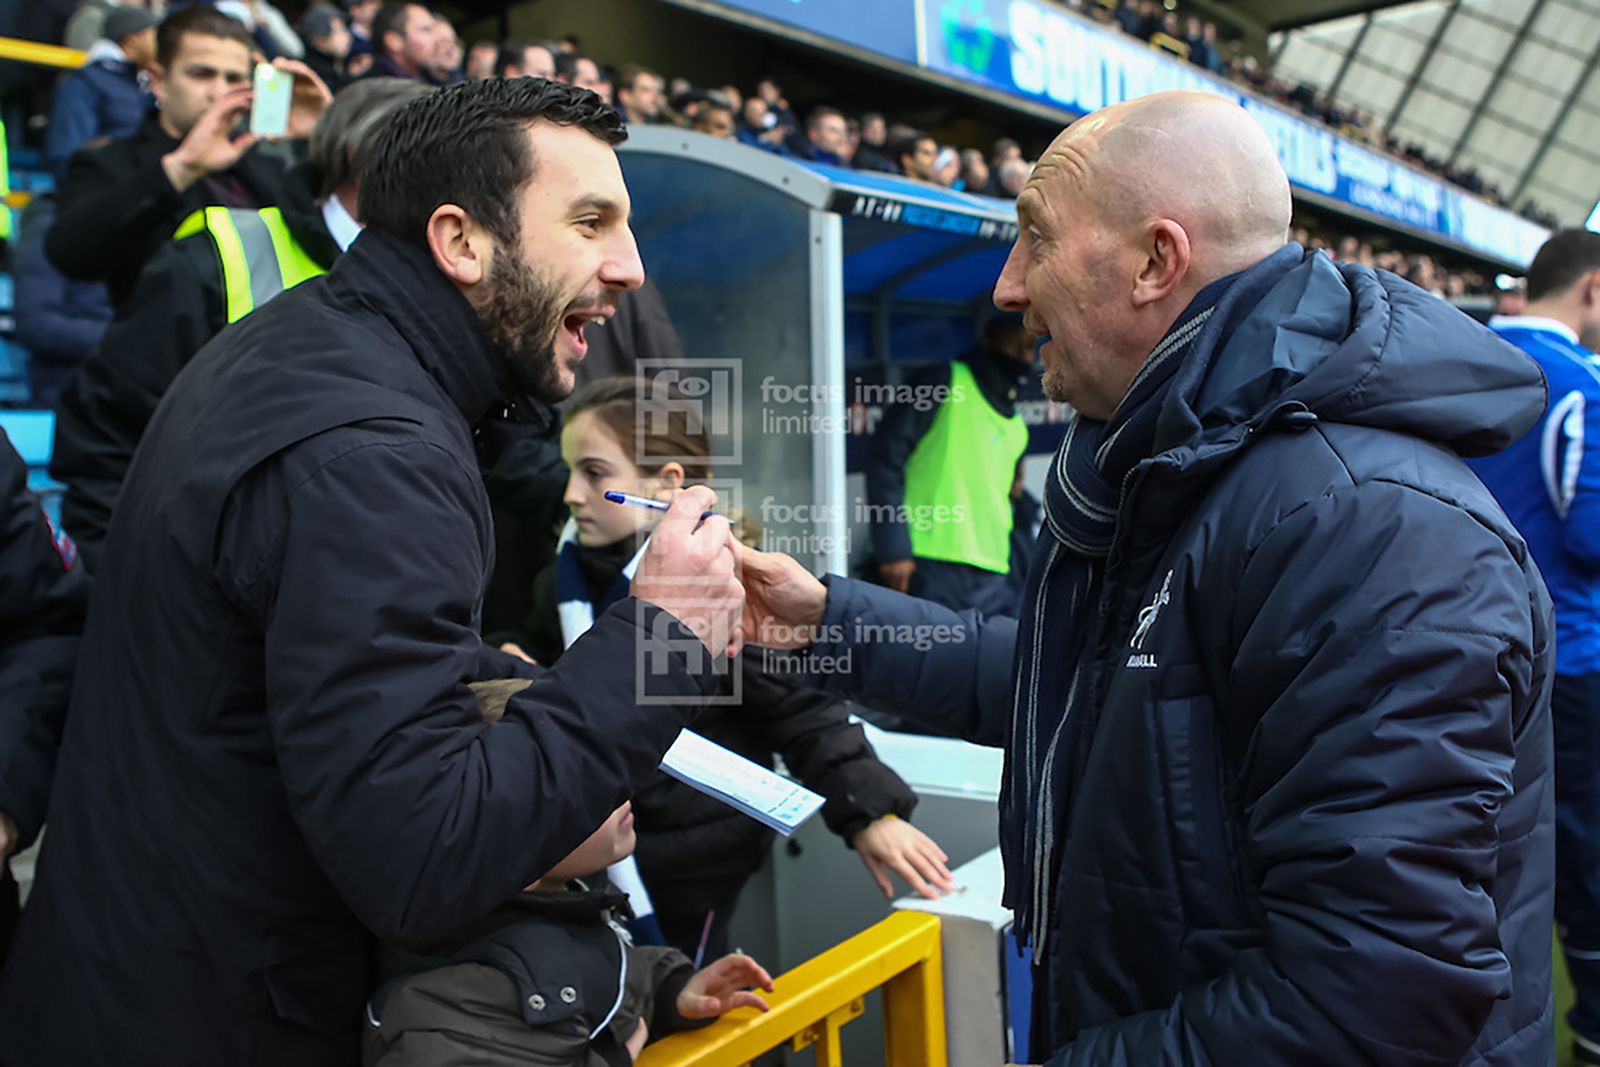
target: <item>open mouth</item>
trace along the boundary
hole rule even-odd
[[[614,313],[614,308],[598,308],[569,314],[562,320],[562,327],[567,336],[572,347],[580,358],[586,354],[588,343],[584,330],[590,325],[604,326]]]

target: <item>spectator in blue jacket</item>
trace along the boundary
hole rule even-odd
[[[736,139],[749,146],[776,152],[787,152],[782,145],[787,132],[777,124],[763,98],[753,95],[744,100],[735,134]]]
[[[794,134],[789,139],[790,151],[799,158],[834,166],[847,166],[848,126],[842,113],[833,107],[822,106],[811,109],[807,117],[804,135]]]
[[[1204,93],[1160,93],[1113,106],[1072,125],[1048,148],[1018,202],[1019,233],[994,295],[1041,337],[1045,393],[1077,411],[1046,480],[1045,515],[1019,620],[990,620],[836,576],[821,584],[790,558],[740,549],[747,641],[803,649],[799,681],[1008,749],[1000,811],[1007,903],[1034,964],[1032,1063],[1058,1067],[1521,1066],[1555,1061],[1551,966],[1554,824],[1549,686],[1555,665],[1552,605],[1524,542],[1460,457],[1502,450],[1539,421],[1545,398],[1539,367],[1491,331],[1403,280],[1289,245],[1290,187],[1267,135],[1238,104]]]
[[[65,78],[56,90],[45,150],[51,166],[58,171],[72,154],[87,143],[98,138],[120,139],[133,135],[149,110],[152,98],[139,83],[140,71],[155,61],[157,15],[140,7],[116,6],[106,15],[104,37],[90,48],[86,65]]]
[[[53,193],[34,197],[22,216],[14,266],[16,339],[29,351],[28,375],[33,405],[51,408],[80,363],[97,345],[113,317],[113,309],[105,283],[94,281],[87,282],[67,280],[50,262],[44,251],[44,239],[56,214]]]
[[[1594,351],[1600,344],[1600,233],[1569,229],[1555,235],[1539,250],[1528,272],[1528,306],[1522,315],[1493,317],[1490,327],[1536,359],[1548,382],[1548,403],[1541,423],[1505,452],[1475,461],[1474,467],[1526,541],[1555,602],[1557,662],[1552,698],[1556,769],[1556,916],[1577,1001],[1569,1015],[1578,1063],[1600,1064],[1600,372]]]

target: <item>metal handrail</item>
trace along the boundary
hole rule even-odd
[[[83,66],[87,60],[87,52],[61,46],[7,37],[0,37],[0,59],[65,69],[75,69]]]
[[[816,1067],[842,1067],[839,1028],[864,1012],[864,995],[882,986],[885,1033],[884,1063],[896,1067],[947,1067],[940,925],[938,917],[914,911],[901,911],[775,979],[767,1014],[742,1007],[704,1029],[674,1034],[646,1047],[635,1067],[737,1067],[787,1042],[796,1051],[816,1045]]]

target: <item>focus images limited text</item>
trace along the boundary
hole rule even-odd
[[[822,624],[804,635],[811,640],[801,648],[811,649],[837,645],[849,638],[855,646],[871,644],[909,646],[921,652],[928,652],[939,646],[963,644],[967,639],[967,630],[960,625],[942,624],[876,624],[858,620],[847,624]],[[817,654],[814,650],[798,651],[782,651],[783,646],[792,645],[793,628],[777,625],[764,628],[752,643],[759,648],[762,659],[762,670],[772,675],[799,674],[821,675],[852,673],[854,646],[836,655]]]
[[[760,390],[762,408],[761,429],[762,434],[842,434],[871,432],[887,407],[904,404],[920,412],[932,410],[949,400],[959,403],[965,398],[962,386],[946,383],[892,383],[867,381],[858,376],[847,387],[805,382],[783,382],[770,375],[762,379]],[[843,414],[827,414],[815,409],[843,405]]]
[[[874,504],[857,495],[850,506],[816,503],[790,503],[771,497],[763,498],[759,511],[761,525],[760,546],[763,551],[780,552],[801,558],[811,554],[827,554],[838,547],[848,554],[852,543],[849,531],[854,528],[890,524],[901,525],[924,533],[940,525],[957,524],[968,522],[968,508],[962,504]],[[842,530],[837,536],[823,531]],[[773,527],[785,527],[783,533]]]

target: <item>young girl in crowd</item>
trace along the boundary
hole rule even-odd
[[[681,488],[710,478],[705,434],[691,431],[685,414],[634,377],[596,381],[574,397],[567,408],[560,444],[570,475],[564,500],[572,515],[561,534],[556,560],[535,579],[533,612],[523,630],[524,645],[540,663],[550,664],[611,604],[627,596],[632,575],[660,512],[608,502],[603,494],[611,489],[667,501]],[[886,896],[893,895],[887,871],[896,871],[917,891],[932,897],[951,887],[945,852],[908,821],[916,796],[876,755],[842,703],[762,672],[759,650],[738,656],[733,668],[742,671],[742,706],[712,705],[690,726],[704,736],[770,768],[774,751],[801,782],[827,799],[821,814],[828,827],[854,848]],[[739,894],[770,848],[773,833],[754,820],[660,772],[632,799],[638,834],[637,863],[665,940],[695,958],[712,959],[725,953],[728,924]]]

